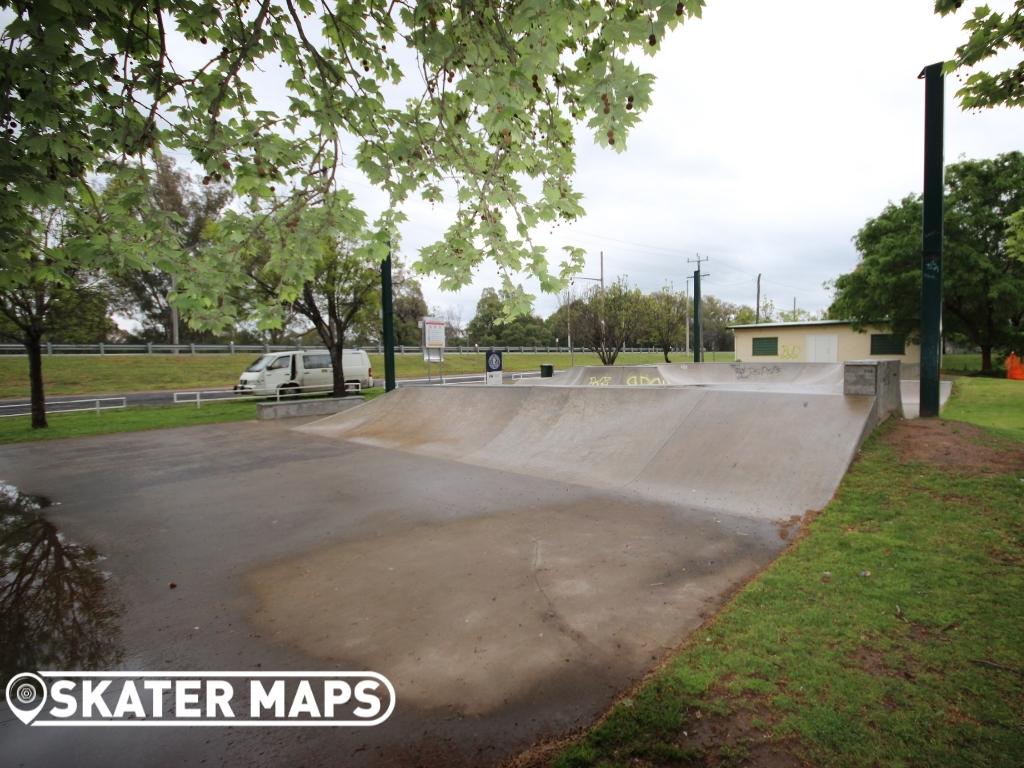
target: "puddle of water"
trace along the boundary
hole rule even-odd
[[[0,481],[0,681],[4,684],[15,673],[44,669],[79,670],[109,668],[121,659],[118,623],[121,608],[108,587],[108,575],[98,567],[103,558],[93,549],[70,542],[41,512],[50,504],[48,500],[20,493],[15,487]]]

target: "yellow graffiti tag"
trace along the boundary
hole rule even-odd
[[[627,386],[640,386],[661,385],[665,384],[664,380],[659,376],[649,377],[646,375],[641,375],[639,376],[633,375],[627,378]]]
[[[790,360],[796,360],[800,358],[801,352],[801,348],[796,345],[783,345],[780,357],[781,359]]]
[[[591,376],[588,382],[589,386],[607,386],[611,384],[611,376],[603,376],[599,377],[595,376]]]

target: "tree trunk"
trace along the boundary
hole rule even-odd
[[[31,424],[34,429],[44,428],[48,427],[46,411],[43,380],[41,334],[30,332],[26,334],[23,342],[28,352],[30,375],[31,409]]]
[[[343,341],[339,341],[335,343],[329,343],[328,346],[332,362],[332,396],[337,397],[344,397],[347,393],[345,386],[345,379],[343,367]]]
[[[981,369],[983,373],[992,373],[992,345],[981,345],[982,355],[982,367]]]
[[[671,349],[670,345],[663,345],[662,347],[665,363],[671,363],[669,356]]]

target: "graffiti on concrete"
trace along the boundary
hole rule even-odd
[[[649,376],[645,374],[638,375],[634,374],[627,377],[625,381],[625,386],[659,386],[667,384],[661,376]],[[611,386],[613,377],[609,375],[603,376],[591,376],[587,382],[589,386]]]
[[[732,365],[736,378],[741,380],[769,376],[778,375],[782,370],[781,366],[777,365],[762,365],[758,366],[738,365]]]
[[[649,386],[664,385],[665,381],[659,376],[633,375],[628,377],[626,382],[628,386]]]

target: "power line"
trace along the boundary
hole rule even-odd
[[[613,242],[637,248],[654,251],[668,255],[676,255],[688,249],[686,245],[675,247],[658,246],[631,241],[579,230],[564,233],[564,237],[570,238],[574,236],[580,236],[596,240]],[[730,265],[727,261],[723,261],[721,256],[716,256],[716,264],[743,275],[748,275],[753,279],[755,274],[741,268]]]
[[[807,286],[797,286],[790,284],[784,283],[774,280],[765,278],[764,282],[774,285],[774,286],[798,291],[807,292],[825,290],[821,285],[815,288],[811,288]]]

